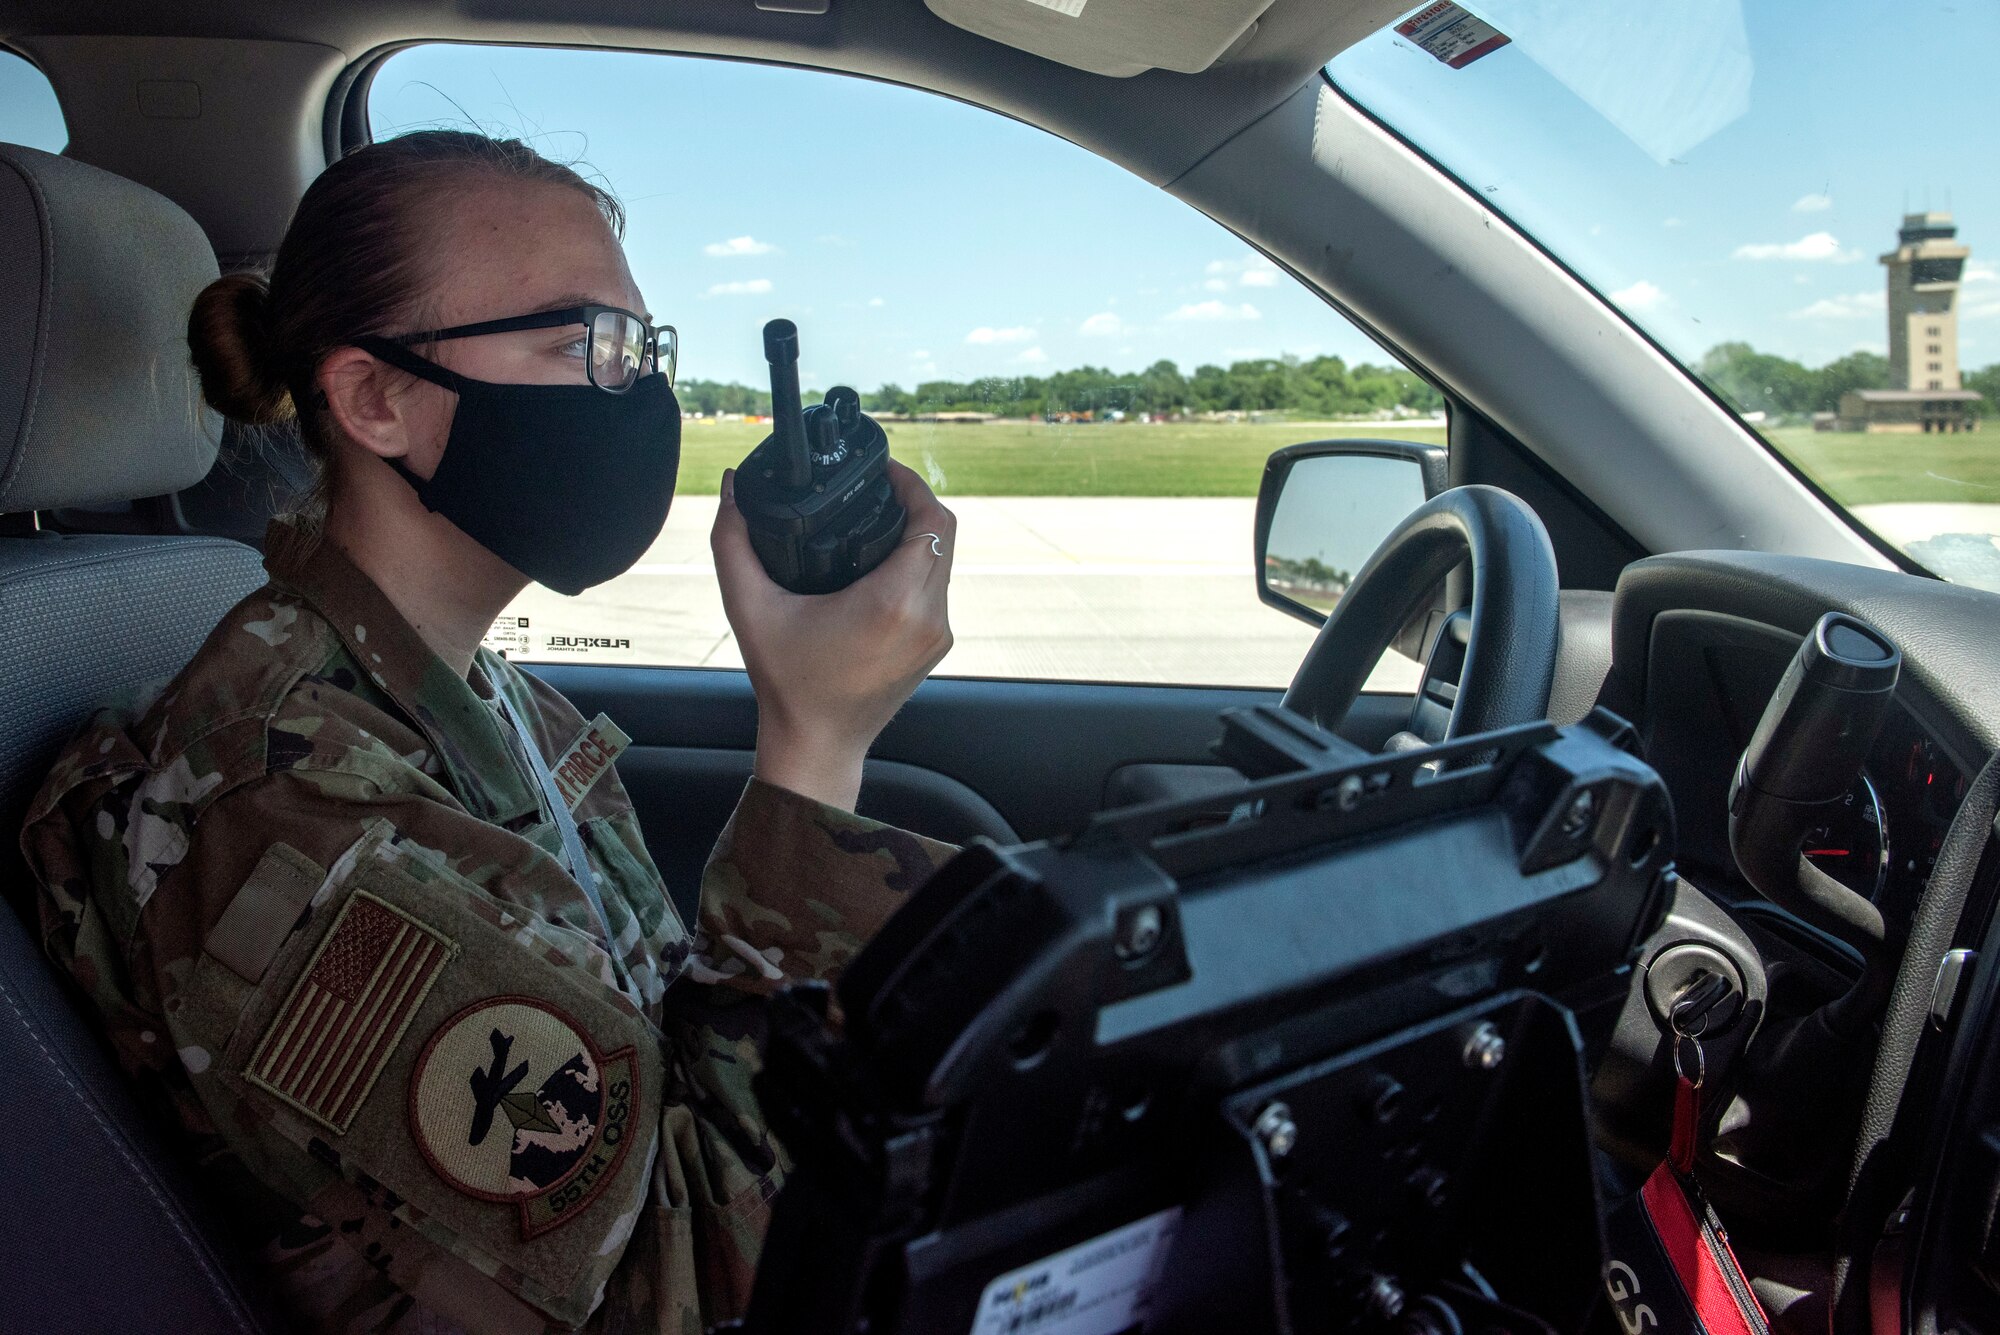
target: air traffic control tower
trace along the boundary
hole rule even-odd
[[[1897,249],[1881,257],[1888,274],[1889,350],[1892,380],[1896,387],[1916,391],[1957,390],[1961,388],[1958,357],[1957,294],[1969,248],[1956,240],[1956,228],[1949,213],[1925,213],[1904,215]]]
[[[1979,394],[1962,389],[1958,351],[1958,291],[1969,248],[1955,239],[1957,230],[1949,212],[1927,212],[1904,215],[1896,249],[1880,257],[1887,271],[1888,342],[1892,389],[1853,391],[1841,397],[1839,429],[1902,432],[1962,431],[1976,428]]]

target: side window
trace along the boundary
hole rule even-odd
[[[799,323],[808,403],[833,384],[853,385],[888,430],[892,454],[924,475],[959,518],[947,675],[1271,687],[1289,682],[1314,631],[1257,600],[1251,566],[1255,496],[1267,454],[1289,443],[1345,434],[1445,440],[1441,398],[1318,298],[1201,214],[1117,167],[1046,133],[939,96],[825,73],[653,55],[437,45],[413,48],[386,61],[368,92],[374,136],[451,124],[518,136],[607,180],[628,206],[627,254],[652,313],[681,331],[682,466],[672,514],[658,543],[630,574],[573,599],[531,587],[497,624],[488,643],[525,660],[738,667],[742,661],[723,615],[706,541],[721,476],[768,434],[769,391],[759,329],[778,315]],[[1417,666],[1391,653],[1372,685],[1413,690]],[[588,97],[578,90],[623,88],[627,96]]]
[[[60,154],[68,140],[67,129],[53,89],[45,75],[27,59],[0,49],[0,141]]]

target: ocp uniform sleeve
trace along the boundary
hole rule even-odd
[[[44,950],[72,979],[97,1014],[114,1053],[145,1099],[170,1104],[184,1121],[202,1116],[179,1072],[171,1047],[158,1041],[164,1030],[158,998],[131,973],[129,947],[141,887],[134,884],[132,848],[149,833],[132,822],[134,808],[153,807],[165,832],[186,833],[177,823],[183,809],[157,807],[144,787],[149,774],[142,754],[127,732],[125,717],[105,710],[93,718],[64,752],[31,805],[20,836],[21,854],[39,884],[37,902]],[[166,840],[155,836],[154,856],[163,856]]]
[[[402,1301],[480,1331],[564,1329],[583,1323],[621,1257],[645,1198],[664,1088],[657,1031],[613,982],[609,958],[588,936],[534,912],[557,872],[541,850],[423,794],[386,789],[354,772],[297,768],[274,773],[219,797],[202,812],[185,855],[152,896],[133,957],[133,972],[154,981],[166,1040],[219,1137],[254,1177],[327,1226],[323,1244],[309,1259],[280,1241],[269,1259],[293,1314],[325,1330],[363,1330]]]
[[[761,1063],[766,995],[788,980],[832,979],[889,914],[954,851],[950,846],[825,805],[754,778],[749,781],[704,870],[699,929],[686,974],[667,994],[664,1023],[684,1102],[666,1110],[657,1194],[665,1208],[643,1220],[634,1248],[658,1252],[650,1275],[700,1299],[689,1326],[698,1330],[743,1314],[747,1307],[773,1199],[790,1165],[764,1123],[752,1083]],[[631,1288],[629,1267],[607,1296],[605,1313],[623,1312],[635,1328],[647,1322],[648,1296]]]
[[[697,956],[690,973],[694,980],[768,994],[790,980],[832,980],[891,913],[957,850],[953,846],[839,809],[752,777],[704,868]]]
[[[32,806],[21,835],[23,854],[39,880],[44,946],[99,1013],[115,1053],[145,1100],[177,1121],[188,1157],[217,1196],[231,1201],[231,1221],[295,1319],[314,1331],[397,1330],[402,1318],[421,1312],[410,1293],[422,1276],[459,1265],[402,1226],[386,1200],[319,1167],[317,1185],[289,1194],[267,1179],[269,1159],[236,1116],[235,1102],[212,1079],[218,1042],[201,1019],[186,1024],[181,1013],[202,1003],[202,944],[236,905],[279,890],[262,861],[268,851],[283,850],[295,870],[332,860],[361,827],[342,818],[335,795],[290,773],[224,792],[190,767],[196,801],[173,801],[128,730],[131,719],[107,710],[67,747]],[[493,1329],[540,1329],[546,1324],[501,1321]],[[236,942],[236,965],[244,967],[247,937]],[[504,1294],[498,1310],[527,1310]],[[233,929],[241,936],[249,925],[238,912]]]

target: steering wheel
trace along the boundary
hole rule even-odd
[[[1469,485],[1443,491],[1410,514],[1379,546],[1345,590],[1313,642],[1281,703],[1331,731],[1343,720],[1380,657],[1429,592],[1459,563],[1469,561],[1472,589],[1469,613],[1457,613],[1437,635],[1406,733],[1391,741],[1391,750],[1431,743],[1546,718],[1558,644],[1558,572],[1550,539],[1536,513],[1519,498],[1495,486]]]

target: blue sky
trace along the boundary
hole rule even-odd
[[[67,139],[60,111],[45,78],[26,61],[10,54],[0,54],[0,135],[4,140],[51,152],[60,152]]]
[[[2000,7],[1986,0],[1896,4],[1883,0],[1676,0],[1606,0],[1557,12],[1559,0],[1471,0],[1470,7],[1521,39],[1455,71],[1390,34],[1378,34],[1332,63],[1335,81],[1425,149],[1553,250],[1684,359],[1731,338],[1817,365],[1859,347],[1885,350],[1882,253],[1892,248],[1903,209],[1951,208],[1974,255],[1963,297],[1963,362],[1970,367],[2000,361],[2000,179],[1991,164],[1996,98],[1991,55],[2000,44]],[[1623,133],[1600,108],[1631,88],[1658,97],[1632,134]],[[1670,141],[1664,163],[1647,150],[1648,129]],[[1677,79],[1701,94],[1674,101]]]
[[[396,55],[377,78],[369,103],[376,132],[470,120],[587,165],[627,201],[633,269],[655,313],[682,329],[685,375],[762,381],[759,325],[776,314],[801,322],[808,382],[875,384],[1049,370],[1086,362],[1133,370],[1166,356],[1183,366],[1286,353],[1387,360],[1344,319],[1181,202],[1061,140],[999,116],[917,91],[807,71],[655,55],[431,45]],[[1480,0],[1473,6],[1518,40],[1456,72],[1385,32],[1334,62],[1335,78],[1531,231],[1684,359],[1731,338],[1814,363],[1884,342],[1880,253],[1890,247],[1902,207],[1951,206],[1975,257],[1965,293],[1964,363],[2000,362],[2000,177],[1990,169],[1991,52],[2000,46],[2000,6],[1980,2],[1905,6],[1870,0],[1773,0],[1743,9],[1736,0],[1602,0],[1595,31],[1554,0]],[[0,134],[41,147],[61,144],[60,121],[39,75],[0,61]],[[1621,92],[1669,87],[1636,125]],[[1674,111],[1673,76],[1693,79],[1702,96]]]
[[[373,132],[471,119],[486,130],[526,136],[550,156],[581,160],[610,183],[630,209],[627,250],[652,310],[681,329],[684,375],[762,384],[761,322],[780,314],[800,323],[806,383],[913,384],[924,378],[1033,373],[1088,363],[1135,370],[1165,356],[1183,366],[1291,353],[1389,360],[1344,319],[1201,214],[1119,168],[1047,133],[977,108],[906,88],[810,71],[647,54],[434,46],[401,53],[386,64],[369,94]]]

